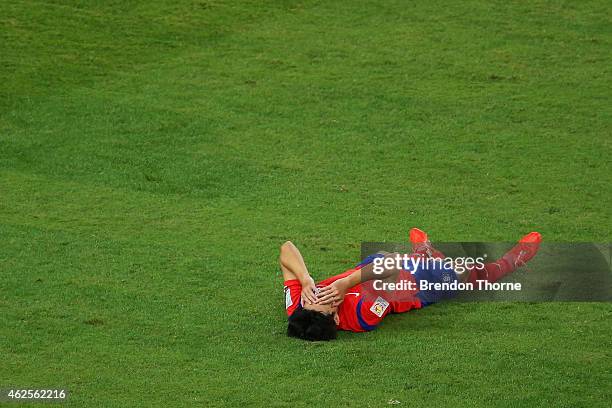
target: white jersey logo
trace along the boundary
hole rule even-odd
[[[289,287],[285,286],[284,289],[285,293],[285,297],[286,309],[289,309],[293,304]]]
[[[386,300],[379,296],[373,304],[371,308],[370,309],[376,316],[381,317],[389,306],[389,304]]]

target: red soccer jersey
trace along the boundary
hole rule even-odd
[[[394,296],[391,300],[387,300],[382,296],[370,293],[365,293],[361,283],[349,289],[338,309],[339,322],[338,329],[347,331],[360,332],[373,330],[388,313],[402,313],[414,309],[421,309],[421,303],[419,299],[411,296],[400,300],[392,300],[398,297]],[[298,279],[284,281],[286,310],[289,317],[300,305],[302,288]],[[320,288],[324,287],[339,279],[351,274],[359,268],[355,268],[324,280],[315,285]],[[402,271],[402,279],[414,281],[412,275],[408,272]]]

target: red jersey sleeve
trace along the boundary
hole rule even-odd
[[[379,295],[377,298],[373,299],[362,297],[357,306],[356,310],[358,321],[362,329],[369,331],[375,329],[385,316],[391,312],[392,308],[390,303]]]
[[[291,316],[301,302],[301,295],[302,287],[298,279],[292,279],[284,282],[285,305],[287,314],[289,316]]]

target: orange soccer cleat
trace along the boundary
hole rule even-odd
[[[413,244],[423,244],[428,242],[429,241],[427,233],[417,228],[412,228],[410,231],[410,242]]]
[[[416,254],[426,255],[427,257],[440,258],[444,258],[444,256],[441,252],[434,248],[429,239],[427,233],[417,228],[412,228],[409,235],[410,237],[410,241],[412,245],[413,251]]]
[[[540,233],[538,232],[532,232],[522,237],[519,241],[519,243],[540,244],[542,241],[542,237]]]
[[[516,268],[525,264],[534,257],[539,249],[542,238],[541,234],[537,232],[531,232],[520,239],[518,244],[505,254],[503,258],[510,263],[512,267]]]

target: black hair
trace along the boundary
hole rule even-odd
[[[289,336],[311,341],[323,341],[336,339],[337,335],[337,328],[332,314],[326,314],[316,311],[302,308],[298,308],[288,319],[287,335]]]

